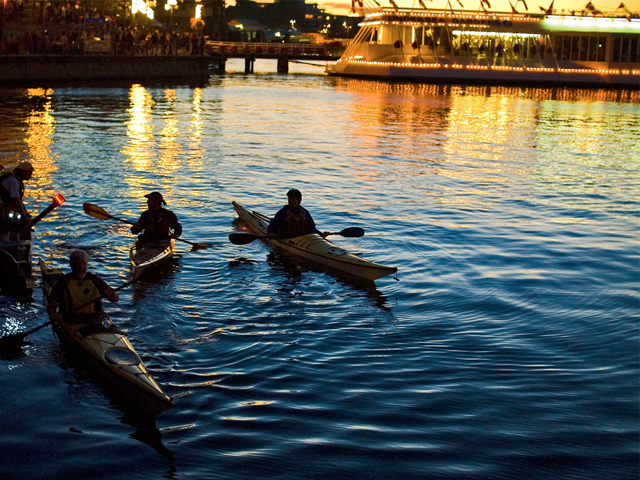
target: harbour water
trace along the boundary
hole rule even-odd
[[[326,78],[317,66],[292,65],[289,75],[276,75],[273,66],[256,62],[256,75],[243,75],[244,64],[229,62],[225,76],[213,76],[206,85],[61,86],[0,89],[0,164],[30,160],[37,169],[27,188],[27,202],[34,215],[60,190],[68,200],[35,227],[34,257],[64,268],[71,250],[82,247],[90,256],[90,269],[116,287],[129,279],[128,249],[134,238],[124,223],[87,217],[81,204],[91,202],[120,218],[135,220],[145,205],[143,194],[159,189],[184,226],[183,239],[213,244],[208,250],[191,251],[185,243],[167,274],[121,291],[121,302],[104,304],[166,392],[175,399],[175,407],[148,422],[122,407],[81,360],[65,350],[47,327],[32,335],[20,356],[0,359],[0,468],[2,479],[230,479],[633,479],[639,477],[640,148],[640,93],[627,91],[453,87]],[[243,246],[231,245],[227,235],[237,227],[232,200],[273,216],[292,187],[298,188],[321,231],[357,226],[366,229],[364,238],[332,238],[336,244],[373,261],[398,267],[398,273],[367,285],[340,278],[273,250],[259,241]],[[0,334],[24,331],[47,321],[41,292],[36,290],[33,304],[0,297]]]

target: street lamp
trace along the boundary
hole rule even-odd
[[[292,19],[291,21],[290,19],[291,29],[294,30],[295,30],[295,26],[296,20]]]
[[[173,11],[175,6],[176,8],[177,4],[177,0],[167,0],[167,3],[165,5],[165,9],[170,11],[170,26],[169,49],[169,54],[172,55],[173,53]]]
[[[343,28],[344,26],[347,32],[347,38],[350,39],[350,30],[351,26],[347,24],[346,20],[343,24]]]

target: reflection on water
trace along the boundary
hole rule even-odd
[[[130,104],[128,111],[130,116],[127,122],[127,136],[129,139],[129,143],[123,147],[122,152],[126,158],[124,166],[128,166],[126,162],[131,162],[134,173],[148,171],[153,165],[152,148],[155,144],[153,135],[152,110],[154,103],[152,96],[145,88],[140,85],[134,85],[131,89],[129,94]],[[141,179],[133,175],[127,178],[127,183],[139,194],[140,181]]]
[[[539,101],[551,100],[565,102],[575,102],[588,103],[593,102],[640,103],[640,91],[636,90],[601,89],[547,88],[540,88],[509,86],[467,86],[393,82],[382,82],[371,80],[359,80],[340,77],[336,79],[336,85],[339,91],[346,91],[356,93],[367,93],[377,95],[396,95],[414,98],[427,97],[440,98],[450,96],[471,96],[479,97],[498,96]]]
[[[388,305],[387,298],[376,286],[374,282],[363,279],[356,278],[346,275],[342,272],[324,267],[283,250],[275,249],[269,252],[266,258],[270,267],[276,270],[279,274],[283,274],[286,281],[279,289],[279,291],[292,293],[293,297],[302,293],[294,291],[297,283],[304,282],[305,273],[312,272],[319,272],[329,275],[342,285],[366,293],[368,297],[374,301],[374,305],[390,313],[391,307]]]
[[[31,110],[26,120],[27,128],[24,140],[27,147],[28,154],[37,173],[38,179],[37,186],[32,186],[33,190],[29,193],[35,198],[50,198],[56,193],[53,189],[53,176],[57,168],[51,154],[52,138],[55,131],[55,122],[52,112],[52,90],[38,89],[28,89],[27,94],[30,100],[34,100],[39,106]]]
[[[169,473],[175,473],[174,457],[174,453],[165,446],[162,440],[163,438],[161,431],[157,427],[155,418],[143,415],[133,409],[125,410],[125,414],[121,419],[121,423],[137,428],[130,436],[134,439],[152,447],[157,452],[165,457],[170,463]]]
[[[164,100],[162,104],[157,106],[161,114],[164,124],[160,133],[159,158],[156,167],[161,175],[165,177],[162,184],[166,191],[169,182],[175,181],[174,175],[180,167],[179,160],[182,154],[182,145],[177,141],[181,133],[178,127],[178,118],[175,111],[177,98],[175,90],[167,89],[164,92]],[[172,191],[167,191],[168,196],[172,194]]]

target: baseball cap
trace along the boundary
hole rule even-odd
[[[26,161],[22,162],[16,167],[19,169],[25,171],[34,171],[34,168],[30,162]]]
[[[156,191],[154,191],[144,196],[149,199],[158,201],[166,205],[166,203],[164,199],[163,198],[162,194]]]

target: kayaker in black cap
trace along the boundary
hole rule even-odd
[[[322,233],[317,230],[315,223],[308,211],[300,205],[302,199],[302,195],[300,191],[296,189],[292,189],[287,192],[288,204],[282,207],[276,214],[270,223],[268,229],[268,237],[272,239],[278,238],[290,238],[302,235],[314,233],[320,234],[324,237],[327,233]]]
[[[138,234],[142,232],[141,238],[144,240],[157,241],[166,239],[170,237],[177,238],[182,234],[182,227],[178,220],[177,216],[169,210],[162,207],[166,203],[161,193],[155,191],[145,195],[147,199],[148,210],[142,213],[139,219],[131,228],[132,234]]]

